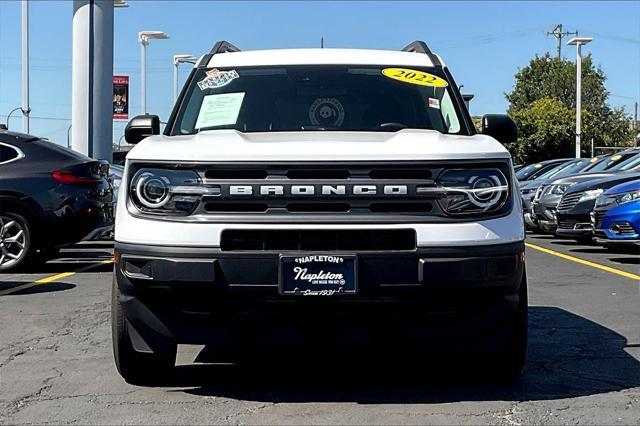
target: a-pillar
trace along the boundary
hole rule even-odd
[[[74,0],[73,5],[72,85],[72,149],[97,159],[112,160],[112,102],[113,50],[114,6],[113,0]]]

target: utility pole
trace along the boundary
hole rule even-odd
[[[29,119],[29,115],[31,111],[29,104],[29,5],[28,0],[22,0],[22,14],[21,18],[22,26],[22,97],[23,128],[23,132],[28,134],[30,132]]]
[[[581,97],[582,63],[581,47],[591,42],[593,39],[589,37],[576,37],[569,40],[567,44],[576,46],[576,134],[575,148],[576,152],[576,158],[581,158]]]
[[[557,41],[557,58],[561,60],[561,53],[562,39],[566,36],[573,35],[578,36],[578,31],[572,32],[563,32],[562,29],[563,28],[562,24],[559,24],[554,27],[552,31],[546,33],[549,36],[554,36]]]

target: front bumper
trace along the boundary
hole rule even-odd
[[[556,213],[557,222],[558,226],[556,232],[557,235],[571,238],[584,238],[592,236],[594,232],[590,214],[593,208],[595,202],[593,199],[585,202],[577,204],[573,209],[564,211],[560,210]]]
[[[279,252],[226,252],[216,248],[182,248],[116,243],[115,277],[120,291],[120,301],[129,323],[141,338],[135,348],[161,350],[169,343],[205,344],[236,327],[253,330],[272,324],[298,329],[318,326],[330,329],[360,325],[370,327],[377,323],[398,333],[424,332],[428,323],[442,325],[429,331],[444,335],[456,328],[452,335],[476,335],[479,329],[492,333],[504,329],[518,306],[520,290],[524,275],[524,242],[476,247],[438,247],[396,252],[358,252],[357,256],[359,295],[325,298],[278,295]]]

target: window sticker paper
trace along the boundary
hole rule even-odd
[[[243,101],[245,93],[241,92],[239,93],[232,93],[208,95],[204,97],[201,106],[195,126],[197,128],[221,126],[228,125],[232,125],[236,123]]]

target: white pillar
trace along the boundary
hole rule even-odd
[[[146,103],[146,46],[148,42],[142,37],[140,41],[141,45],[141,114],[147,114]]]
[[[22,38],[21,42],[22,46],[22,94],[23,132],[27,134],[30,132],[29,117],[30,112],[29,99],[29,19],[28,15],[29,11],[29,7],[28,0],[22,0],[22,12],[21,16],[22,34]]]
[[[112,160],[112,99],[113,53],[113,0],[74,0],[73,20],[72,75],[72,149],[97,159]]]
[[[581,55],[581,44],[578,42],[576,52],[577,52],[576,63],[576,69],[577,71],[576,76],[577,80],[576,87],[576,139],[575,144],[576,158],[581,158],[581,64],[582,60]]]

